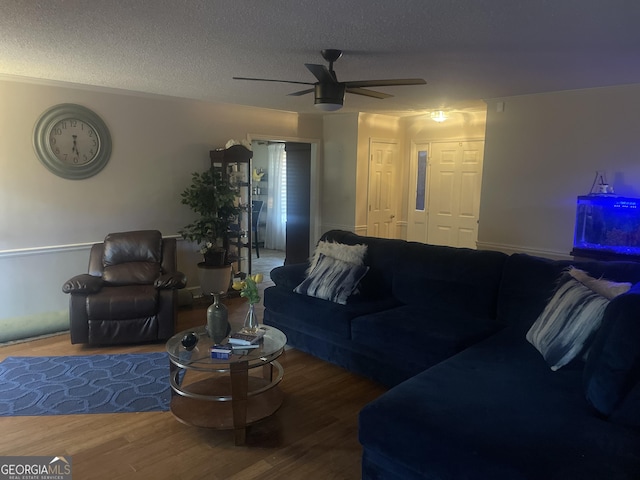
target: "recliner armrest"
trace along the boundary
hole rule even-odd
[[[95,293],[101,290],[103,283],[102,278],[88,274],[80,274],[73,277],[63,284],[62,290],[64,293],[75,294],[88,294]]]
[[[186,286],[187,280],[185,274],[176,270],[175,272],[167,273],[163,274],[154,281],[154,286],[159,289],[181,289]]]

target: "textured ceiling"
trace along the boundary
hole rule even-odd
[[[636,0],[383,0],[202,0],[0,0],[0,74],[14,75],[173,96],[299,112],[315,112],[312,94],[296,97],[286,95],[300,89],[297,85],[233,80],[233,75],[314,82],[303,63],[324,63],[319,51],[324,48],[339,48],[346,53],[334,66],[341,81],[411,77],[422,77],[429,83],[425,86],[375,88],[395,96],[382,100],[347,94],[343,111],[396,112],[460,107],[487,98],[640,82],[640,3]]]

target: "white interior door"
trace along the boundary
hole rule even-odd
[[[396,238],[397,189],[396,185],[398,162],[398,147],[396,143],[379,141],[370,141],[370,160],[369,177],[367,231],[370,236],[386,238]]]
[[[484,141],[433,143],[431,147],[430,175],[428,199],[429,209],[427,233],[427,243],[460,247],[476,248],[484,146]]]

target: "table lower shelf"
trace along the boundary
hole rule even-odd
[[[228,396],[231,389],[231,380],[227,377],[202,380],[191,384],[186,387],[189,393],[210,396],[213,400],[205,400],[197,398],[191,398],[172,392],[172,397],[170,405],[171,411],[177,420],[185,424],[199,427],[217,429],[233,429],[238,427],[234,425],[232,401],[216,401],[212,398]],[[281,405],[283,400],[283,394],[276,385],[256,395],[248,396],[247,401],[246,425],[250,425],[275,413]],[[266,387],[271,384],[270,380],[257,377],[249,376],[248,392],[257,391]]]

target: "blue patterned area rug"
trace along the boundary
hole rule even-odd
[[[169,370],[168,355],[164,353],[44,357],[8,357],[0,363],[0,416],[27,416],[168,411],[170,401]]]

